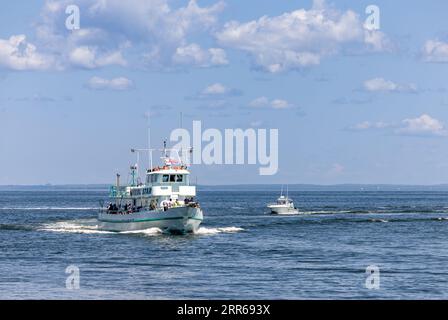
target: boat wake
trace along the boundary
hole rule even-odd
[[[153,236],[163,234],[163,232],[160,228],[154,227],[152,228],[150,228],[141,230],[129,231],[124,231],[118,232],[116,233],[123,234],[141,234],[149,236]]]
[[[119,232],[100,230],[98,228],[97,222],[94,218],[89,220],[82,220],[66,221],[44,224],[37,230],[42,231],[64,233],[93,234],[131,234],[151,236],[155,236],[165,234],[167,234],[160,229],[155,227],[146,229],[131,231],[123,231]],[[222,233],[235,233],[245,230],[242,228],[232,226],[230,227],[220,227],[214,228],[200,227],[195,233],[195,235],[212,235]]]
[[[157,228],[150,228],[141,230],[131,231],[125,231],[119,232],[100,230],[98,228],[97,222],[94,218],[93,220],[88,220],[66,221],[46,224],[37,230],[44,231],[66,233],[92,234],[141,234],[151,236],[158,235],[163,233],[161,229]]]
[[[97,225],[92,221],[65,221],[61,222],[57,222],[53,223],[45,224],[37,230],[42,231],[56,232],[63,233],[70,233],[93,234],[113,234],[114,232],[99,230]]]
[[[49,211],[55,210],[60,211],[65,211],[65,210],[69,211],[73,211],[80,210],[78,211],[94,210],[98,210],[98,208],[92,207],[56,207],[46,206],[44,207],[0,207],[0,210],[5,210],[12,211],[16,210],[19,211],[44,211],[42,210]]]
[[[231,226],[233,227],[222,227],[214,228],[200,227],[195,233],[195,234],[200,235],[210,235],[222,233],[234,233],[242,231],[244,231],[244,229],[242,228]]]

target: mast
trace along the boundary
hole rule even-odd
[[[180,127],[182,130],[183,126],[183,114],[184,113],[180,112]]]
[[[148,127],[147,130],[148,148],[148,153],[149,167],[148,169],[152,170],[153,166],[152,158],[151,143],[150,123],[150,112],[151,111],[147,112]]]

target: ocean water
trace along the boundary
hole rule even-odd
[[[297,216],[275,216],[267,214],[265,204],[276,199],[277,191],[201,191],[199,199],[206,215],[198,234],[168,235],[152,229],[129,233],[100,232],[96,227],[97,202],[106,197],[107,191],[99,189],[38,189],[0,191],[0,299],[303,299],[448,299],[448,192],[415,191],[411,192],[311,191],[289,192],[296,205],[305,214]],[[67,266],[76,266],[80,272],[79,289],[66,289]],[[366,268],[372,264],[379,267],[378,289],[367,289],[366,284]]]

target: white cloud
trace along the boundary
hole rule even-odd
[[[217,94],[220,95],[228,93],[230,89],[220,83],[215,83],[205,88],[202,92],[203,94],[208,95],[213,95]]]
[[[286,100],[282,99],[276,99],[270,100],[266,97],[262,96],[253,100],[249,103],[249,106],[255,108],[261,108],[270,107],[274,109],[286,109],[294,107],[294,105]]]
[[[257,98],[251,101],[249,104],[250,107],[265,107],[269,105],[269,99],[266,97],[262,96],[262,97]]]
[[[224,28],[216,34],[217,40],[221,45],[241,50],[250,53],[254,58],[255,64],[266,71],[274,73],[319,64],[322,58],[337,53],[344,45],[359,44],[369,47],[374,51],[383,51],[386,47],[386,36],[378,31],[368,31],[364,29],[363,23],[358,15],[350,10],[342,12],[327,8],[323,0],[315,0],[313,7],[309,10],[302,9],[289,12],[273,17],[264,16],[258,19],[244,23],[233,21],[225,24]]]
[[[403,120],[399,123],[388,123],[380,121],[376,122],[365,121],[357,124],[348,129],[359,131],[374,129],[381,130],[388,130],[392,134],[401,135],[424,136],[447,136],[448,132],[442,122],[426,114],[424,114],[416,118],[408,118]]]
[[[203,67],[226,65],[229,63],[227,59],[226,54],[224,50],[219,48],[211,48],[207,50],[202,49],[198,44],[193,43],[186,46],[178,47],[175,52],[173,56],[173,62],[177,64],[185,65],[189,65]]]
[[[350,129],[355,130],[359,130],[378,129],[382,129],[390,127],[391,125],[381,121],[377,122],[364,121],[362,122],[357,124],[351,127],[350,128]]]
[[[375,78],[364,81],[364,89],[371,92],[417,92],[417,87],[413,84],[399,84],[389,80],[383,79],[385,78]]]
[[[427,62],[443,63],[447,63],[448,61],[448,43],[446,42],[441,41],[437,40],[427,40],[422,50],[423,60]]]
[[[92,89],[99,90],[109,89],[112,90],[116,90],[120,91],[127,90],[133,87],[133,82],[130,80],[124,77],[120,77],[109,79],[107,79],[99,77],[92,77],[88,82],[88,87]]]
[[[286,109],[291,107],[292,106],[288,101],[281,99],[274,99],[276,100],[272,100],[271,103],[272,108],[277,109]]]
[[[228,87],[224,85],[221,83],[213,83],[205,88],[195,96],[191,98],[194,99],[222,99],[226,97],[236,96],[241,95],[241,91],[237,89]]]
[[[446,136],[448,133],[444,126],[442,122],[426,114],[424,114],[417,118],[404,119],[402,122],[403,127],[396,130],[396,133],[400,134],[411,135],[418,135],[441,136]]]
[[[190,0],[185,6],[171,7],[168,0],[63,0],[59,1],[47,0],[40,13],[39,20],[35,25],[36,33],[35,45],[27,43],[24,36],[12,37],[8,40],[0,40],[0,66],[15,70],[33,70],[78,67],[92,69],[113,65],[125,66],[131,63],[141,66],[143,62],[150,67],[167,68],[180,64],[196,67],[207,67],[229,64],[225,52],[220,48],[200,48],[197,44],[189,45],[188,37],[192,34],[210,33],[217,23],[218,15],[224,8],[224,2],[220,1],[208,6],[200,7],[195,0]],[[81,13],[81,29],[70,31],[64,27],[67,16],[64,9],[69,5],[78,5]]]
[[[378,30],[364,30],[364,42],[371,51],[376,52],[387,52],[392,51],[394,50],[394,46],[392,43],[384,33]]]
[[[126,66],[127,62],[119,51],[108,53],[98,56],[96,48],[86,47],[88,46],[76,47],[70,54],[69,57],[70,62],[75,66],[91,69],[105,66],[110,65],[115,65]]]
[[[15,36],[11,36],[8,40],[0,39],[0,67],[3,67],[14,70],[42,70],[47,69],[53,65],[53,61],[51,57],[45,55],[38,52],[36,46],[28,42],[25,35],[17,35]]]

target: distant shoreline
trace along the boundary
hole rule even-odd
[[[289,191],[374,191],[378,192],[385,191],[401,191],[405,192],[418,191],[448,191],[448,184],[428,185],[410,185],[388,184],[344,184],[326,185],[304,184],[288,184]],[[0,185],[0,191],[31,191],[36,190],[46,191],[69,190],[95,190],[100,191],[109,189],[110,184],[67,184],[65,185]],[[235,184],[233,185],[198,185],[198,191],[273,191],[280,192],[282,184]],[[287,187],[283,185],[284,192]]]

